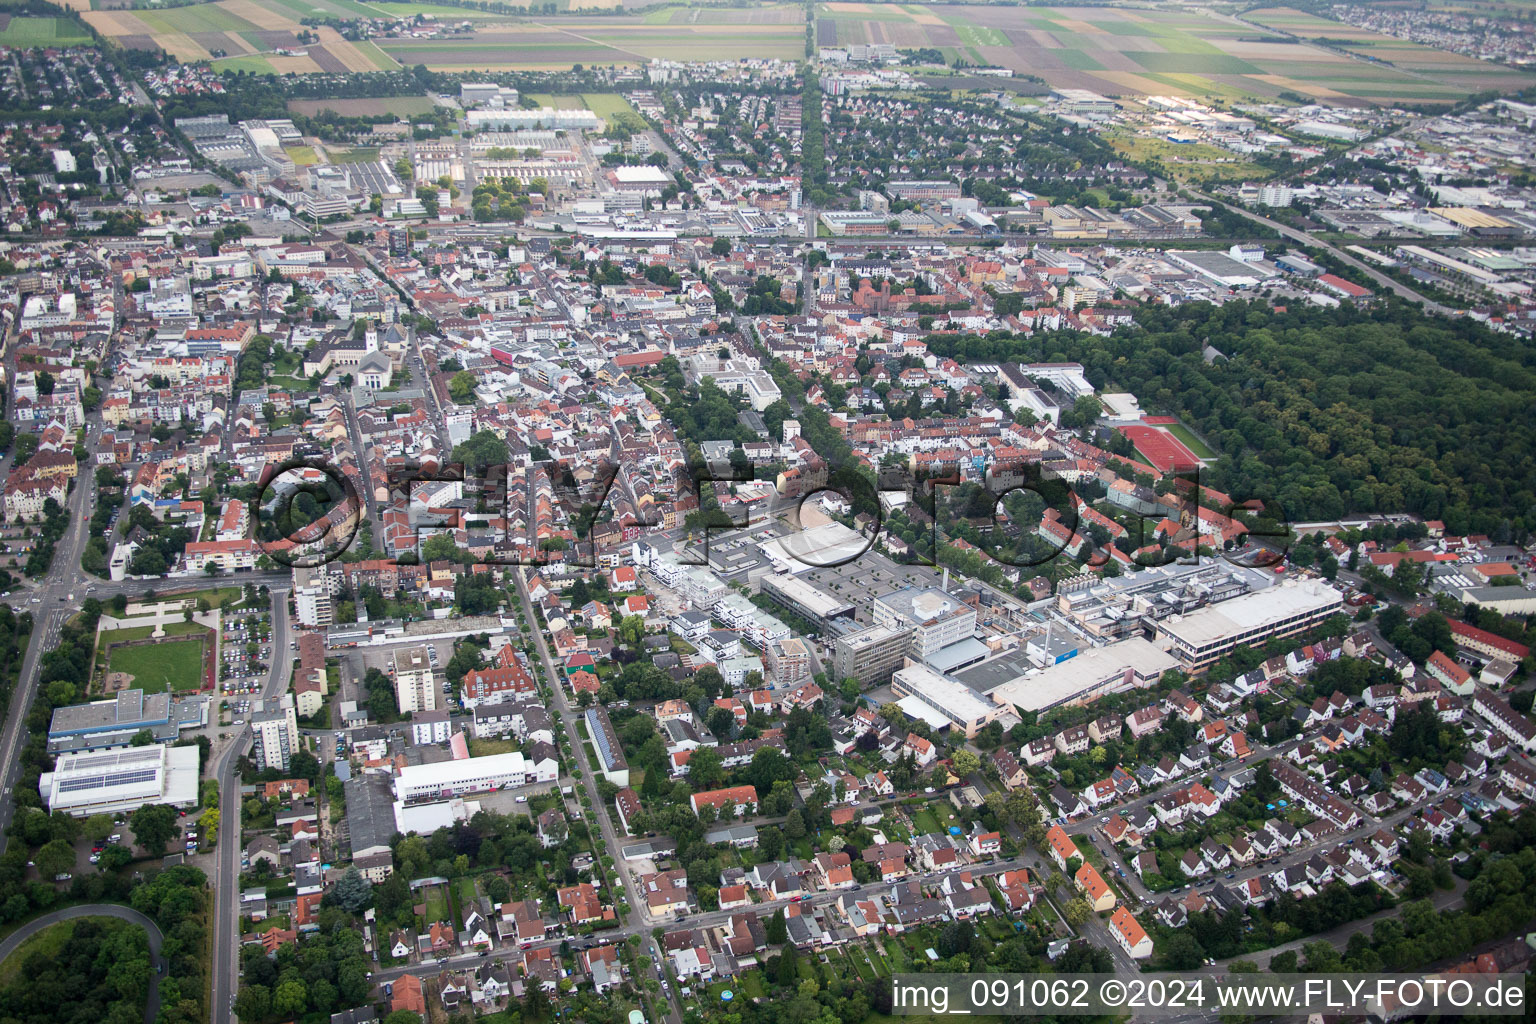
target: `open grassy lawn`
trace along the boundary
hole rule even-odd
[[[915,833],[922,834],[936,832],[941,830],[939,819],[935,815],[929,808],[925,807],[912,813],[911,818]]]
[[[332,162],[337,164],[370,163],[379,160],[379,147],[364,147],[342,148],[333,149],[328,147],[327,151]]]
[[[108,671],[113,672],[124,672],[133,675],[133,686],[149,692],[192,690],[200,687],[203,656],[203,643],[195,640],[170,640],[141,646],[113,647],[109,653]]]
[[[514,741],[506,739],[468,739],[468,745],[471,756],[477,757],[512,752],[520,749]]]
[[[446,889],[441,886],[433,886],[423,890],[422,894],[425,905],[425,924],[429,925],[433,923],[450,920],[449,902]]]
[[[580,95],[586,107],[596,113],[606,121],[613,122],[627,123],[636,128],[643,126],[644,121],[624,97],[616,93],[585,93]]]
[[[431,98],[422,96],[333,98],[327,99],[297,99],[288,101],[289,111],[314,116],[326,108],[344,116],[370,116],[389,114],[402,118],[431,113],[435,106]]]
[[[585,109],[586,105],[582,96],[578,94],[564,94],[532,93],[529,98],[541,106],[556,109]]]
[[[155,627],[146,625],[103,632],[102,642],[106,643],[147,638],[153,635]],[[196,635],[208,632],[208,628],[196,622],[177,621],[164,623],[164,634],[169,637]],[[193,595],[183,594],[179,598],[184,599]]]
[[[74,19],[61,17],[12,17],[0,36],[0,46],[20,48],[89,45],[93,40]]]
[[[1200,459],[1216,459],[1216,454],[1186,427],[1180,423],[1168,425],[1164,427]]]
[[[241,586],[223,586],[171,592],[157,592],[153,598],[139,597],[134,599],[132,603],[139,604],[154,604],[194,599],[205,599],[214,607],[220,607],[227,600],[243,601],[244,592]],[[182,623],[168,623],[166,629],[168,633],[192,633],[204,628],[196,624]],[[131,631],[119,631],[115,635],[123,639],[131,638],[142,634]],[[142,635],[150,635],[147,629]]]
[[[319,163],[319,159],[314,148],[309,146],[286,146],[283,152],[298,166],[311,166]]]

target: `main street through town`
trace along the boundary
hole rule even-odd
[[[214,955],[211,1008],[216,1017],[232,1007],[238,985],[238,961],[240,942],[239,883],[242,843],[240,781],[236,763],[252,742],[251,726],[243,723],[215,743],[210,773],[219,783],[221,813],[216,851],[214,937]],[[287,690],[293,665],[288,608],[289,589],[285,586],[271,587],[272,655],[268,674],[261,691],[262,698],[275,698]]]

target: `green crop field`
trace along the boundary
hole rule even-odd
[[[367,4],[368,7],[393,17],[404,18],[413,17],[419,14],[430,15],[440,21],[455,21],[508,20],[507,16],[470,8],[428,3],[378,2]]]
[[[262,4],[267,4],[285,9],[297,20],[310,17],[375,18],[379,16],[377,5],[360,3],[349,0],[261,0]],[[458,8],[446,8],[457,13],[454,20],[464,20],[473,16],[471,12]]]
[[[135,16],[155,33],[182,33],[186,34],[224,32],[229,31],[241,32],[254,30],[257,26],[246,20],[233,14],[217,4],[199,4],[167,10],[146,9],[133,12]]]
[[[269,61],[258,53],[233,57],[216,59],[212,63],[213,69],[218,72],[229,71],[239,72],[243,71],[253,74],[274,74],[275,70]]]
[[[201,686],[203,657],[203,642],[198,640],[170,640],[141,646],[117,646],[110,650],[107,669],[111,672],[124,672],[134,676],[132,686],[149,692],[176,691],[197,689]]]
[[[90,44],[93,40],[80,24],[71,18],[57,17],[12,17],[0,36],[0,46],[20,48],[43,47],[57,47]]]

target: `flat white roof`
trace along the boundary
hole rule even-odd
[[[660,168],[651,166],[620,166],[613,169],[611,173],[617,181],[628,184],[651,183],[662,185],[673,183],[672,177]]]
[[[914,663],[896,671],[893,676],[902,686],[934,708],[941,709],[951,719],[944,725],[973,722],[993,714],[996,710],[963,683],[947,677],[920,663]]]
[[[150,803],[190,804],[196,802],[198,794],[199,756],[196,747],[171,747],[156,745],[63,755],[58,759],[55,771],[39,776],[39,791],[50,808],[68,811],[75,807],[98,809],[111,805],[135,806]]]
[[[848,610],[852,606],[838,600],[827,592],[788,573],[764,577],[764,582],[771,581],[771,585],[815,615],[826,618]]]
[[[870,538],[833,521],[765,542],[760,546],[763,554],[778,567],[786,568],[793,574],[816,568],[845,563],[859,556],[871,546]]]
[[[908,717],[920,720],[924,722],[934,729],[946,729],[951,727],[954,723],[941,713],[917,696],[910,695],[899,699],[895,703]]]
[[[1176,659],[1143,638],[1133,637],[1104,647],[1086,650],[1074,657],[1042,670],[1021,675],[992,689],[987,696],[997,704],[1019,707],[1031,711],[1053,707],[1101,689],[1106,691],[1122,687],[1126,673],[1131,672],[1145,679],[1180,666]]]
[[[526,763],[522,752],[515,751],[506,753],[437,762],[419,765],[408,765],[400,769],[395,781],[397,795],[405,790],[428,786],[451,786],[466,781],[507,774],[521,774],[526,772]]]
[[[1304,582],[1289,582],[1203,608],[1184,616],[1160,621],[1159,630],[1196,648],[1282,622],[1295,616],[1320,610],[1332,604],[1342,604],[1342,594],[1320,581],[1309,580]]]

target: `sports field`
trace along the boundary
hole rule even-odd
[[[1196,468],[1200,461],[1192,451],[1171,434],[1162,429],[1141,425],[1120,427],[1122,433],[1129,439],[1148,464],[1165,473]]]
[[[111,649],[108,660],[108,671],[127,673],[133,677],[132,686],[150,692],[196,690],[201,686],[204,642],[197,639],[170,640],[137,646],[116,646]]]

